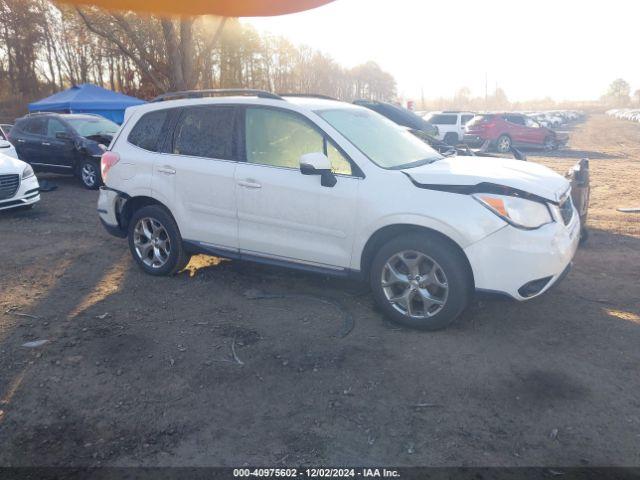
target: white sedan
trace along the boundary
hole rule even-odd
[[[0,139],[0,154],[3,154],[17,159],[19,158],[16,151],[15,147],[10,142],[6,140]]]
[[[29,164],[5,154],[0,153],[0,210],[23,207],[30,207],[40,200],[39,189],[39,184],[32,168]]]

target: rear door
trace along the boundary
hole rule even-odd
[[[153,190],[168,196],[167,201],[177,221],[184,240],[198,243],[212,249],[224,251],[238,251],[238,223],[236,209],[235,173],[240,133],[236,125],[236,107],[225,105],[206,105],[175,109],[172,130],[165,153],[155,156],[153,178]]]
[[[528,143],[527,139],[527,135],[524,117],[520,115],[510,114],[504,116],[505,121],[509,124],[509,128],[507,132],[511,138],[514,144],[519,144]]]
[[[344,269],[350,265],[359,186],[361,179],[353,174],[353,165],[346,155],[309,120],[296,112],[266,107],[249,107],[245,111],[246,162],[239,162],[236,172],[239,228],[239,242],[242,256],[258,256],[278,262],[290,262],[313,267]],[[299,166],[300,155],[323,151],[329,158],[338,182],[332,187],[322,186],[318,175],[302,175]]]
[[[42,152],[42,144],[45,140],[46,126],[46,118],[41,116],[33,116],[26,121],[20,132],[16,137],[15,145],[17,149],[20,159],[29,163],[37,165],[46,164],[45,157]]]

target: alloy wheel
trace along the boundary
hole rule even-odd
[[[81,171],[82,181],[89,187],[95,187],[97,180],[97,170],[95,166],[91,163],[87,162],[82,167]]]
[[[499,151],[503,153],[508,151],[510,147],[510,140],[506,137],[502,137],[504,138],[501,138],[498,144],[498,147]]]
[[[382,289],[386,298],[395,310],[411,318],[424,319],[432,317],[441,311],[444,307],[448,298],[449,288],[447,279],[443,269],[434,259],[418,251],[406,250],[393,255],[386,263],[382,271],[381,281]]]
[[[142,262],[146,265],[152,268],[162,268],[168,261],[171,254],[171,242],[166,229],[157,219],[146,217],[138,220],[134,229],[133,236],[133,241],[136,253]]]

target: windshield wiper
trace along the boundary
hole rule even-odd
[[[436,158],[429,158],[405,164],[403,164],[396,166],[390,167],[390,169],[395,170],[400,170],[409,168],[413,168],[428,164],[430,164],[442,159],[445,157]]]

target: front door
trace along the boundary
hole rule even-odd
[[[76,152],[72,133],[66,125],[57,118],[49,117],[47,121],[46,135],[42,142],[42,162],[54,166],[58,166],[70,169],[73,167]],[[59,138],[55,135],[62,133],[66,135],[66,138]]]
[[[244,119],[246,162],[239,162],[235,173],[238,204],[239,242],[242,257],[260,257],[277,261],[292,262],[312,267],[320,267],[342,270],[350,265],[359,189],[361,178],[352,175],[352,165],[344,153],[306,118],[294,112],[271,108],[250,107],[246,109]],[[324,152],[329,158],[338,182],[332,187],[322,187],[319,176],[300,174],[299,159],[302,154]]]

